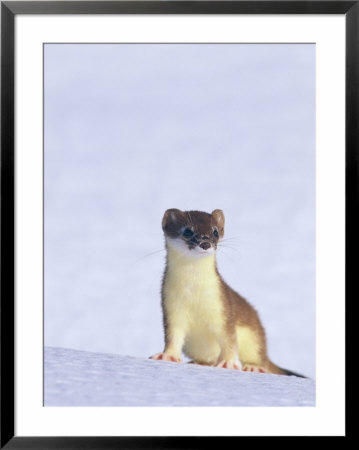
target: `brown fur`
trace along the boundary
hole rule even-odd
[[[228,333],[232,333],[236,326],[244,326],[253,330],[260,344],[259,353],[261,363],[259,365],[267,370],[268,372],[278,374],[285,374],[284,371],[270,361],[267,355],[267,348],[265,331],[262,325],[257,312],[249,302],[231,288],[222,278],[217,269],[217,273],[221,281],[221,287],[223,294],[222,299],[224,306]],[[242,364],[253,364],[253,361],[242,361]]]

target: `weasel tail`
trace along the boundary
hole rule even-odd
[[[162,222],[167,253],[166,262],[162,285],[162,305],[165,342],[164,351],[151,357],[153,359],[180,362],[182,352],[191,359],[192,363],[246,371],[286,375],[303,376],[284,369],[271,362],[267,354],[265,331],[255,309],[223,280],[218,270],[216,262],[216,253],[217,247],[224,234],[224,215],[222,210],[217,209],[210,213],[195,211],[181,211],[177,209],[170,209],[165,212]]]

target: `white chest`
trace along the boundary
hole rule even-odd
[[[192,261],[174,260],[168,266],[163,288],[164,300],[164,305],[167,314],[171,322],[185,328],[188,333],[195,328],[199,332],[215,332],[221,330],[223,323],[223,305],[221,300],[220,283],[218,276],[215,269],[215,261],[214,256],[204,258]]]

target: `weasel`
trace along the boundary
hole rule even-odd
[[[163,216],[162,224],[167,252],[166,263],[161,290],[165,345],[163,352],[155,354],[151,359],[180,362],[182,352],[190,358],[192,363],[246,371],[286,375],[303,376],[276,366],[268,357],[265,332],[255,309],[225,282],[218,271],[216,261],[216,252],[218,245],[224,234],[225,217],[222,210],[216,209],[211,214],[199,211],[182,211],[178,209],[168,209]]]

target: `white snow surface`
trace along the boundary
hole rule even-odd
[[[313,380],[291,376],[251,373],[219,368],[201,366],[192,364],[157,361],[137,357],[79,351],[61,348],[46,347],[44,352],[45,372],[45,406],[262,406],[315,406],[315,384]]]
[[[315,378],[315,45],[302,44],[175,44],[46,44],[44,54],[44,311],[45,345],[144,358],[163,350],[163,335],[160,289],[165,257],[161,219],[166,208],[193,209],[209,212],[217,208],[223,209],[226,217],[225,240],[218,252],[218,268],[225,281],[257,309],[266,330],[270,358],[277,365]],[[146,367],[148,371],[165,370],[173,376],[175,368],[143,360],[104,356],[104,362],[116,361]],[[180,366],[177,370],[195,374],[215,374],[214,370]],[[248,375],[227,373],[226,380],[246,380]],[[280,383],[308,383],[309,381],[281,379]]]

